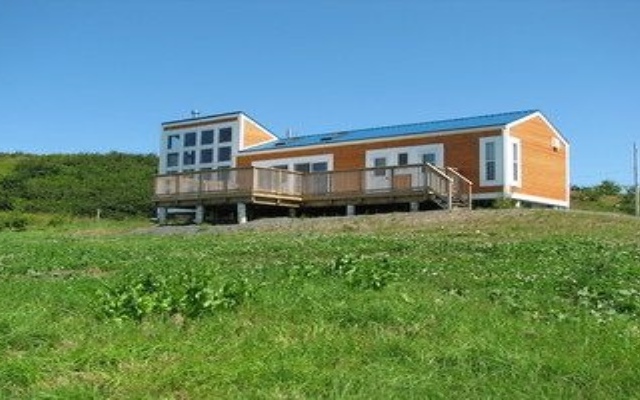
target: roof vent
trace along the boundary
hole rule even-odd
[[[200,112],[196,109],[195,109],[191,111],[191,115],[193,119],[198,118],[200,116]]]

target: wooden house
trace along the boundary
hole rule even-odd
[[[569,143],[540,111],[528,110],[489,115],[334,132],[323,134],[281,138],[242,112],[229,113],[163,123],[159,171],[155,184],[155,200],[160,221],[164,221],[169,209],[193,210],[197,223],[206,217],[229,211],[238,222],[245,222],[250,210],[285,209],[292,210],[344,207],[346,214],[354,214],[358,209],[378,204],[406,204],[407,210],[436,207],[451,209],[508,198],[518,206],[569,208]]]

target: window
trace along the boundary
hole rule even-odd
[[[512,143],[513,159],[513,167],[512,171],[513,175],[513,181],[515,182],[519,182],[520,178],[520,147],[518,143]]]
[[[184,145],[186,147],[192,147],[196,145],[196,132],[190,132],[185,134]]]
[[[311,167],[312,172],[323,172],[328,171],[328,163],[326,162],[316,162],[318,163],[313,163]]]
[[[397,165],[400,166],[407,165],[409,164],[408,159],[409,159],[408,154],[409,153],[399,153],[398,156],[398,160]]]
[[[228,127],[229,128],[221,128],[219,131],[219,143],[224,143],[231,142],[232,140],[232,128]]]
[[[213,149],[202,149],[200,153],[200,163],[203,164],[212,163],[213,161]]]
[[[386,174],[386,169],[385,171],[386,163],[386,158],[382,157],[378,158],[374,158],[374,167],[376,168],[374,171],[374,176],[385,176]]]
[[[425,164],[430,164],[435,165],[436,163],[436,153],[427,153],[422,155],[422,163]]]
[[[294,164],[294,171],[305,173],[309,173],[311,169],[311,167],[310,163],[302,163],[298,164]]]
[[[177,167],[179,162],[179,153],[171,153],[167,154],[167,167]]]
[[[177,148],[180,144],[180,135],[169,135],[168,137],[167,144],[167,148],[169,149],[173,149]]]
[[[201,145],[208,145],[213,143],[214,141],[214,131],[212,130],[201,131]]]
[[[485,142],[485,180],[490,181],[496,180],[496,155],[495,142]]]
[[[195,161],[196,153],[193,149],[192,151],[185,151],[183,154],[183,165],[191,165],[195,164]]]
[[[288,166],[283,164],[284,165],[275,165],[270,168],[276,169],[280,169],[287,170],[288,168]]]
[[[218,157],[217,161],[220,162],[230,161],[231,159],[231,147],[220,147],[218,150]]]

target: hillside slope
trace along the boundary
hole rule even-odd
[[[0,154],[0,210],[13,210],[36,213],[47,213],[84,216],[94,215],[100,209],[104,217],[149,216],[152,211],[152,180],[157,164],[157,158],[153,155],[135,155],[111,152],[107,154],[56,154],[52,155]]]
[[[619,215],[527,210],[502,211],[432,212],[335,218],[258,220],[243,226],[143,228],[122,232],[122,226],[102,223],[26,232],[0,232],[0,294],[0,398],[227,398],[631,398],[640,392],[640,255],[639,220]]]

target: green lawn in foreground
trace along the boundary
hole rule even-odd
[[[396,214],[347,218],[297,220],[278,229],[260,223],[233,230],[204,229],[198,234],[166,235],[122,231],[116,224],[98,224],[23,232],[0,232],[0,398],[448,398],[631,398],[640,393],[640,222],[631,218],[611,215],[541,211],[475,211],[471,213]],[[109,288],[130,291],[145,277],[165,282],[172,296],[180,296],[189,277],[201,278],[200,294],[215,293],[228,282],[244,282],[249,293],[238,306],[208,308],[211,313],[195,319],[154,309],[139,322],[106,317],[101,313]]]

